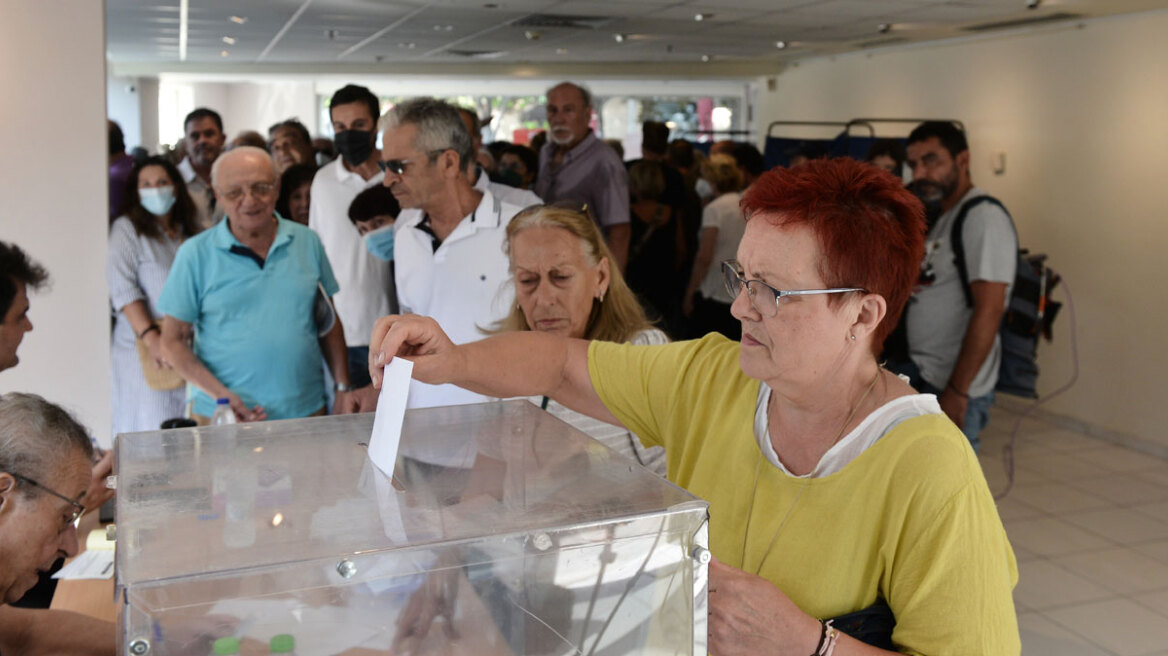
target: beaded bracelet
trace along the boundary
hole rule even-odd
[[[137,336],[139,340],[145,337],[149,333],[153,331],[160,331],[159,327],[155,324],[152,324],[141,332]]]
[[[819,620],[821,627],[821,635],[815,650],[810,656],[830,656],[834,650],[835,645],[838,639],[839,631],[832,626],[833,620]]]
[[[832,656],[840,635],[840,632],[833,627],[827,626],[828,634],[826,639],[822,656]]]
[[[820,636],[817,645],[811,655],[812,656],[820,656],[827,636],[827,626],[824,620],[820,619],[819,622],[821,626]]]

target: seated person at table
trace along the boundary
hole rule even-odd
[[[115,654],[115,631],[112,624],[71,612],[9,607],[38,582],[38,572],[48,570],[58,558],[76,555],[80,549],[75,521],[89,505],[95,511],[102,501],[101,494],[94,491],[91,468],[95,453],[86,430],[65,411],[35,395],[12,393],[0,397],[0,598],[0,651],[6,656],[21,654]]]
[[[663,332],[653,327],[620,273],[594,221],[584,211],[541,205],[520,212],[508,224],[505,248],[509,256],[517,301],[515,309],[498,327],[499,331],[534,330],[575,338],[637,344],[663,344],[669,341]],[[646,448],[625,428],[589,418],[545,397],[534,397],[543,408],[599,441],[661,475],[665,473],[664,451],[658,447]]]
[[[743,195],[747,227],[735,259],[723,263],[726,285],[743,332],[740,344],[715,333],[700,340],[653,346],[592,342],[532,330],[455,346],[432,319],[414,315],[380,318],[371,340],[371,376],[380,387],[383,364],[396,355],[414,361],[413,378],[430,383],[452,383],[482,394],[499,397],[546,395],[574,410],[633,431],[646,444],[665,448],[669,480],[710,502],[709,651],[714,654],[851,655],[901,652],[913,654],[1020,654],[1020,637],[1011,592],[1018,578],[1015,559],[975,453],[932,395],[921,394],[879,365],[875,356],[900,314],[918,276],[924,237],[923,206],[899,181],[865,163],[845,158],[812,160],[798,167],[768,171]]]

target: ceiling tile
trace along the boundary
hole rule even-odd
[[[842,52],[878,38],[874,26],[885,22],[916,26],[897,33],[908,42],[965,35],[959,26],[1069,11],[1095,16],[1168,6],[1168,0],[1050,0],[1034,12],[1026,11],[1022,0],[313,0],[264,60],[273,63],[335,63],[339,54],[409,16],[403,23],[345,57],[352,62],[415,60],[458,61],[458,55],[446,53],[445,49],[506,51],[498,61],[684,61],[698,53],[711,53],[715,58],[774,57],[773,40],[797,41],[806,44],[797,51]],[[253,62],[304,4],[304,0],[194,0],[189,8],[189,60],[221,63],[220,50],[229,49],[231,62]],[[174,62],[179,20],[178,0],[107,0],[107,49],[113,62]],[[606,19],[592,29],[538,28],[539,41],[524,39],[525,28],[506,24],[536,13]],[[611,40],[615,31],[630,36],[622,45]],[[247,17],[243,26],[229,21],[231,15]],[[237,40],[233,47],[221,42],[224,35]],[[698,13],[713,15],[700,22],[693,20]],[[560,47],[569,50],[565,55],[555,54]],[[783,53],[788,59],[796,48]]]

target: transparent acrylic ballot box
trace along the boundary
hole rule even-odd
[[[366,456],[374,415],[366,414],[119,435],[116,578],[121,653],[136,656],[229,653],[238,646],[238,654],[292,653],[301,656],[401,654],[667,654],[706,654],[706,504],[525,401],[407,411],[395,476],[385,476]],[[269,650],[275,636],[292,636],[293,651]]]

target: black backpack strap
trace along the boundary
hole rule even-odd
[[[963,226],[968,213],[973,207],[985,203],[990,203],[1000,208],[1010,219],[1013,228],[1013,222],[1008,211],[1000,201],[990,195],[981,195],[970,199],[962,204],[955,218],[951,231],[951,244],[954,255],[954,262],[957,268],[967,306],[972,308],[974,304],[971,290],[963,241]]]

